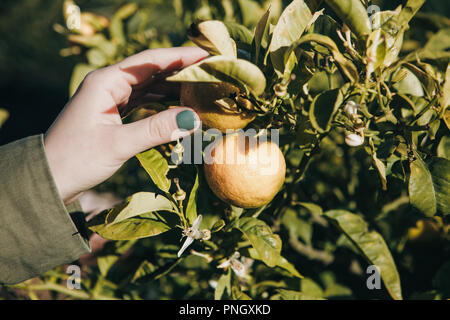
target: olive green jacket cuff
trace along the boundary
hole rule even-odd
[[[57,266],[75,261],[82,255],[90,252],[90,247],[87,237],[84,232],[84,215],[78,202],[73,203],[66,207],[61,199],[48,164],[43,143],[43,135],[37,135],[22,139],[0,147],[0,283],[11,284],[20,282],[38,275]]]

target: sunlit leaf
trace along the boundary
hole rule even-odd
[[[197,206],[196,202],[197,198],[197,192],[199,185],[199,177],[197,172],[196,176],[195,181],[190,193],[188,200],[185,213],[187,219],[191,226],[193,224],[197,217]]]
[[[371,26],[367,11],[366,9],[360,0],[325,0],[325,1],[337,15],[350,29],[353,32],[359,37],[364,37],[368,36],[371,31]]]
[[[142,166],[149,175],[157,187],[166,192],[170,190],[171,183],[167,176],[169,169],[167,161],[161,154],[157,149],[151,149],[147,151],[136,155],[136,156]]]
[[[121,221],[122,222],[108,224],[104,222],[106,217],[107,211],[106,211],[98,215],[88,222],[87,226],[92,231],[99,234],[103,238],[113,240],[129,240],[143,238],[158,235],[171,229],[177,224],[176,215],[170,212],[152,212],[146,213]]]
[[[260,69],[255,65],[243,59],[234,59],[223,56],[215,56],[203,60],[200,62],[184,69],[178,73],[166,79],[169,81],[188,82],[220,82],[224,81],[231,82],[240,86],[244,86],[256,95],[260,95],[264,92],[266,85],[266,80],[264,75]]]
[[[236,58],[236,51],[229,33],[227,28],[223,22],[215,20],[210,20],[191,25],[188,33],[188,37],[196,44],[213,55],[220,55],[227,56],[232,58]]]
[[[270,267],[276,266],[279,262],[281,249],[281,241],[279,235],[273,234],[271,229],[264,221],[250,217],[244,217],[239,220],[237,227],[248,239],[262,261]]]
[[[368,231],[368,225],[360,216],[344,210],[331,210],[324,213],[328,218],[332,219],[343,232],[361,252],[367,260],[378,268],[381,277],[386,287],[392,298],[397,299],[402,299],[400,277],[390,251],[383,238],[377,231]]]
[[[429,161],[425,162],[419,158],[410,163],[410,168],[411,172],[408,187],[411,205],[412,205],[427,216],[432,216],[439,212],[446,214],[450,214],[450,161],[443,158],[434,157]]]
[[[250,50],[251,46],[251,45],[253,38],[251,31],[244,26],[240,24],[232,22],[223,22],[226,27],[229,33],[231,38],[236,42],[238,49]]]
[[[303,0],[293,0],[286,8],[281,15],[273,31],[272,39],[269,50],[272,63],[275,70],[280,77],[284,72],[284,65],[292,49],[292,45],[300,38],[309,22],[311,21],[312,15],[308,7]]]
[[[164,210],[169,211],[173,211],[173,206],[172,202],[168,199],[161,195],[157,195],[151,192],[139,192],[127,198],[127,201],[123,204],[116,207],[109,211],[106,217],[105,222],[109,224],[113,223],[117,223],[122,221],[145,213]]]

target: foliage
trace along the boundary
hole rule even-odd
[[[367,3],[359,0],[293,1],[203,1],[173,0],[130,3],[120,7],[105,21],[102,16],[90,14],[92,33],[76,34],[61,27],[71,45],[66,52],[83,55],[87,60],[74,68],[70,89],[72,94],[87,72],[116,62],[143,49],[165,46],[195,44],[209,51],[211,56],[171,77],[170,81],[208,82],[227,81],[240,87],[244,98],[252,101],[257,119],[248,126],[259,130],[280,129],[280,146],[287,160],[286,183],[270,204],[258,209],[242,209],[224,204],[208,189],[200,165],[172,163],[171,152],[180,145],[172,143],[139,155],[99,189],[114,191],[127,199],[124,203],[100,214],[89,222],[90,229],[104,237],[115,240],[107,243],[94,267],[84,266],[86,273],[82,290],[72,294],[57,286],[68,276],[55,270],[41,277],[42,285],[20,285],[30,292],[44,288],[60,292],[76,298],[100,298],[141,299],[158,298],[243,299],[422,298],[441,299],[450,298],[450,289],[445,277],[449,262],[450,164],[449,151],[450,105],[450,21],[446,17],[419,11],[425,0],[410,0],[393,10],[381,11],[369,17],[366,11]],[[202,222],[194,231],[200,234],[180,257],[176,254],[181,246],[179,239],[197,220]],[[367,290],[367,265],[376,265],[383,281],[383,290]],[[196,25],[201,36],[185,30],[200,18],[207,21]],[[171,23],[170,29],[159,24],[158,14]],[[149,107],[164,108],[166,103]],[[434,25],[419,23],[434,20]],[[129,118],[138,117],[138,109]]]

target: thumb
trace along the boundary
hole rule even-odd
[[[160,112],[152,116],[129,124],[121,125],[118,134],[120,158],[126,160],[141,152],[153,147],[176,140],[189,135],[199,128],[201,123],[199,117],[192,109],[184,107],[178,107]]]

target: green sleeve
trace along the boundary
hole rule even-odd
[[[84,216],[78,203],[73,203],[67,207],[63,204],[50,171],[43,144],[43,135],[35,135],[0,147],[0,283],[11,284],[20,282],[38,275],[57,266],[77,260],[82,255],[90,252],[89,242],[83,230],[84,222]]]

